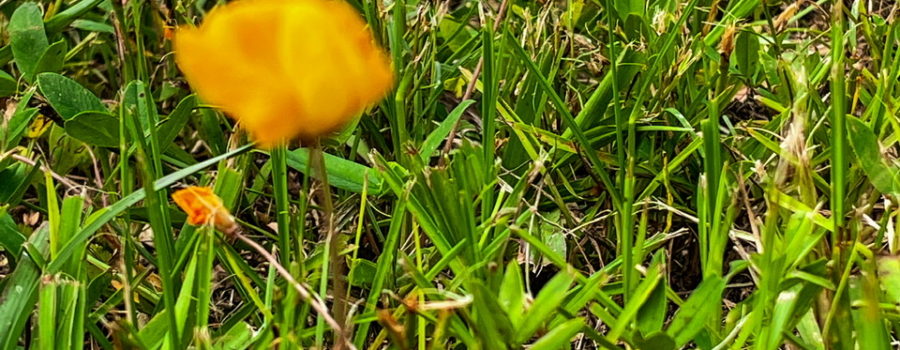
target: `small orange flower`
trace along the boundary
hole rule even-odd
[[[358,13],[342,0],[239,0],[216,8],[209,13],[200,27],[182,27],[177,30],[174,41],[176,62],[193,88],[203,100],[218,107],[235,119],[265,148],[298,137],[307,141],[336,131],[364,110],[384,97],[393,84],[393,75],[388,56],[374,41],[374,37]]]
[[[172,194],[172,198],[179,207],[188,214],[188,222],[192,225],[198,225],[211,224],[217,229],[225,233],[230,233],[237,229],[237,226],[234,219],[228,210],[224,207],[221,199],[208,187],[191,186],[184,189],[179,190]]]

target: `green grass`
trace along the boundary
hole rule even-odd
[[[346,342],[358,349],[744,349],[896,349],[900,332],[900,164],[897,159],[900,136],[900,30],[898,5],[887,1],[556,0],[351,1],[391,55],[396,73],[396,90],[340,133],[322,142],[322,152],[292,145],[267,151],[254,148],[229,118],[197,99],[174,64],[167,27],[201,21],[214,1],[13,0],[0,3],[0,107],[0,349],[136,348],[149,349],[337,348]],[[273,254],[286,271],[279,271],[249,242],[189,224],[168,196],[183,185],[212,185],[251,240]],[[323,301],[344,331],[343,339],[303,293]]]

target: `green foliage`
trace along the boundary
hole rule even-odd
[[[781,349],[887,349],[900,334],[900,197],[897,156],[900,131],[900,29],[887,2],[654,0],[487,1],[349,0],[393,58],[397,88],[330,139],[257,151],[240,126],[193,94],[172,57],[171,26],[199,22],[218,2],[197,0],[174,2],[81,0],[4,2],[4,40],[0,49],[0,93],[5,109],[0,131],[0,348],[205,349],[335,348],[342,337],[358,349]],[[296,282],[324,303],[346,333],[339,335],[284,276],[247,242],[205,226],[191,226],[168,197],[183,185],[211,186],[237,220],[241,232],[273,255]]]
[[[9,33],[9,44],[18,69],[26,80],[32,80],[35,74],[39,73],[38,69],[43,60],[43,56],[50,46],[44,28],[41,10],[37,3],[31,2],[26,2],[17,8],[13,14],[9,19],[9,24],[7,29]]]
[[[83,87],[77,82],[71,79],[61,75],[53,73],[43,73],[38,76],[37,80],[37,84],[42,95],[59,115],[62,118],[67,121],[73,118],[80,113],[92,111],[93,112],[105,112],[106,108],[99,99],[91,92]]]

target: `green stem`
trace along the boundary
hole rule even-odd
[[[843,243],[851,241],[844,226],[844,218],[845,180],[847,171],[845,143],[845,72],[844,65],[845,57],[843,1],[834,1],[832,17],[831,50],[831,75],[830,79],[832,107],[831,126],[832,130],[831,169],[831,184],[830,203],[834,224],[834,229],[832,239],[832,251],[833,257],[838,263],[833,270],[833,279],[838,281],[839,287],[835,295],[823,328],[823,334],[826,345],[840,347],[850,333],[849,327],[843,321],[836,324],[837,334],[831,334],[831,320],[836,316],[843,317],[849,314],[849,298],[842,295],[842,285],[847,281],[846,274],[850,268],[855,247]],[[848,257],[847,249],[852,250]]]
[[[333,313],[336,323],[342,327],[346,327],[347,293],[347,288],[342,278],[345,274],[346,267],[343,258],[339,256],[342,245],[337,240],[334,219],[334,210],[330,186],[328,181],[323,149],[320,140],[316,140],[311,152],[311,162],[322,185],[321,200],[323,215],[325,220],[326,240],[328,247],[328,258],[332,280]],[[346,342],[341,333],[335,332],[334,344],[341,344]]]
[[[280,263],[284,266],[290,266],[290,257],[291,247],[289,198],[288,194],[286,154],[287,150],[285,145],[279,145],[271,151],[272,171],[276,211],[276,216],[278,232],[278,243]]]

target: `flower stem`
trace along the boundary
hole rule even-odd
[[[286,146],[282,144],[271,150],[272,172],[275,199],[278,236],[278,247],[282,265],[289,265],[290,261],[291,243],[289,200],[288,196],[286,155],[287,151]]]
[[[317,173],[317,177],[322,184],[321,201],[321,205],[325,222],[326,238],[327,245],[329,250],[328,254],[332,281],[333,313],[338,324],[342,326],[346,326],[347,296],[347,288],[342,278],[345,274],[346,267],[342,258],[338,256],[342,246],[336,242],[336,234],[334,219],[334,209],[332,199],[332,195],[327,177],[327,172],[325,164],[323,148],[318,138],[311,150],[310,162]],[[344,335],[336,331],[334,342],[336,344],[345,343],[347,339],[342,339]]]

